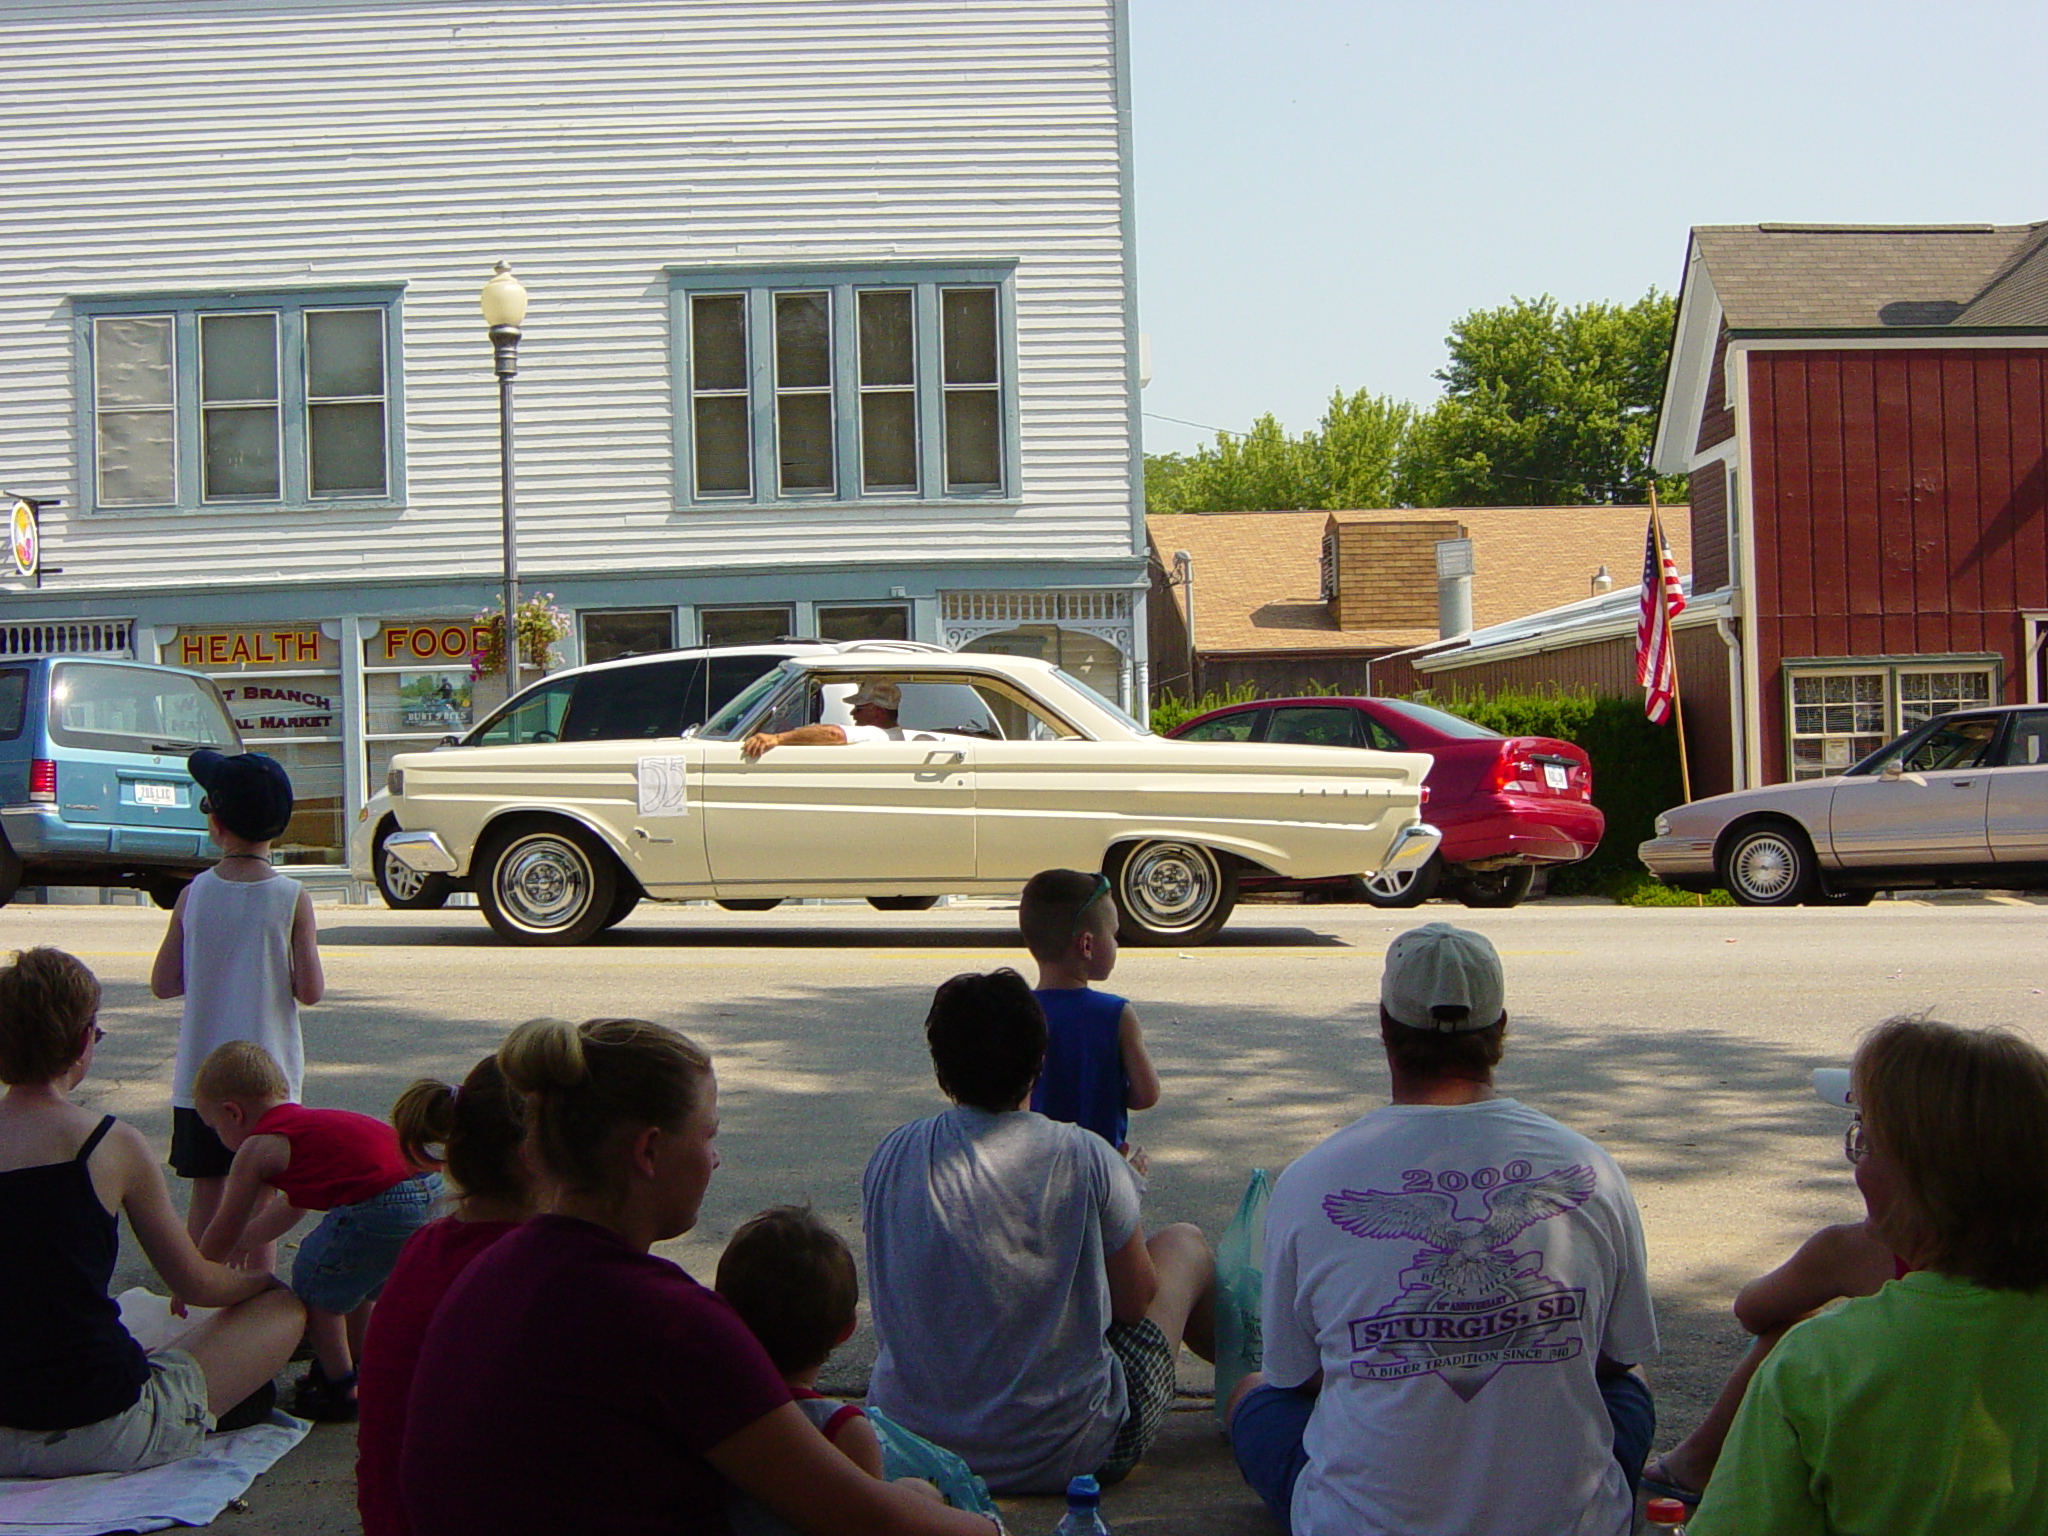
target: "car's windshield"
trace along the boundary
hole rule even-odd
[[[694,735],[698,738],[708,740],[732,740],[767,697],[789,681],[792,671],[784,665],[769,671],[757,678],[711,716]]]
[[[49,734],[60,746],[148,753],[187,753],[200,746],[240,751],[239,736],[213,683],[193,674],[100,662],[61,662],[53,669],[49,699]]]
[[[1975,768],[1982,765],[1997,733],[1998,719],[1995,715],[1939,718],[1883,747],[1847,771],[1851,777],[1876,773],[1895,761],[1904,773]]]
[[[1500,733],[1433,707],[1412,702],[1387,699],[1379,701],[1381,707],[1394,714],[1411,720],[1447,736],[1462,739],[1500,739]]]
[[[1154,734],[1149,725],[1141,722],[1082,680],[1063,669],[1055,668],[1053,674],[1086,697],[1111,716],[1124,724],[1136,734],[1148,736]]]

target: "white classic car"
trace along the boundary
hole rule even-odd
[[[1438,832],[1418,819],[1427,755],[1338,748],[1164,741],[1082,683],[1043,661],[992,654],[839,654],[793,657],[754,682],[696,731],[663,740],[537,741],[396,756],[387,779],[395,830],[383,847],[411,868],[473,888],[490,924],[520,944],[577,944],[624,918],[642,897],[762,908],[792,897],[865,897],[879,907],[928,907],[941,894],[1012,894],[1044,867],[1100,869],[1111,879],[1127,943],[1195,944],[1212,936],[1232,911],[1240,869],[1296,876],[1363,874],[1420,866],[1436,851]],[[843,722],[857,686],[893,682],[902,705],[889,735],[834,745],[780,745],[750,759],[741,746],[752,734]]]

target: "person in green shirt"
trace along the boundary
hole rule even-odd
[[[2048,1234],[2048,1055],[2010,1030],[1965,1030],[1926,1019],[1896,1018],[1877,1027],[1860,1046],[1851,1070],[1858,1115],[1845,1143],[1866,1208],[1865,1229],[1912,1270],[1869,1296],[1850,1299],[1792,1328],[1754,1377],[1689,1533],[1703,1536],[2038,1536],[2048,1519]]]

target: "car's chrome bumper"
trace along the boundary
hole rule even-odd
[[[1676,876],[1712,876],[1714,872],[1714,839],[1680,836],[1664,836],[1642,842],[1638,848],[1638,858],[1650,872],[1661,879]]]
[[[427,874],[453,873],[458,867],[457,860],[437,834],[427,831],[400,831],[389,836],[384,843],[385,850],[415,872]]]
[[[1426,823],[1418,822],[1402,827],[1376,874],[1406,873],[1420,868],[1435,854],[1442,840],[1440,829]]]

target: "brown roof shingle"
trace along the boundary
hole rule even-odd
[[[1474,545],[1473,623],[1481,628],[1587,597],[1595,570],[1604,563],[1617,588],[1640,581],[1647,508],[1636,506],[1574,507],[1501,507],[1150,515],[1146,521],[1155,556],[1170,569],[1174,551],[1185,549],[1194,561],[1196,647],[1204,653],[1318,650],[1374,652],[1422,644],[1437,638],[1435,627],[1340,630],[1319,595],[1322,534],[1328,522],[1454,520],[1464,525]],[[1662,526],[1681,574],[1691,570],[1688,508],[1662,507]],[[1185,613],[1184,595],[1175,587],[1173,597]]]
[[[1936,329],[1949,327],[2048,328],[2048,223],[2007,226],[1819,226],[1775,224],[1696,227],[1692,234],[1732,330],[1805,332],[1835,330]]]

